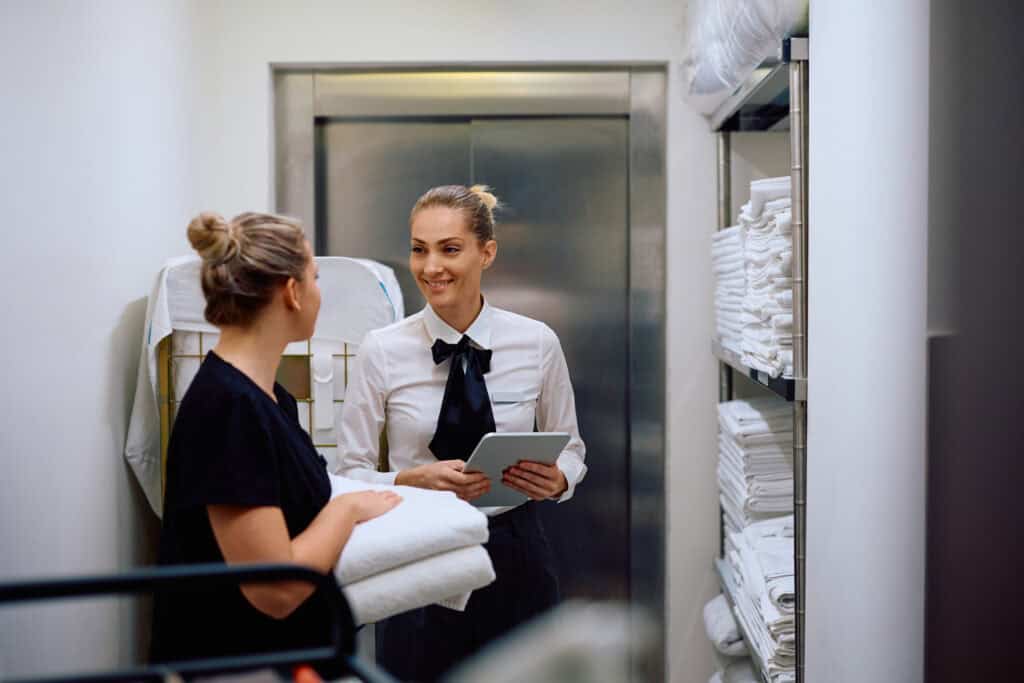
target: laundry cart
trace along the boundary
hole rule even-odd
[[[332,466],[335,460],[337,448],[336,426],[339,421],[351,364],[365,333],[404,318],[402,295],[392,269],[377,262],[341,257],[317,257],[322,303],[313,338],[288,345],[283,355],[276,379],[297,399],[300,423],[309,432],[316,447]],[[170,260],[159,273],[149,301],[136,392],[124,453],[156,514],[161,515],[168,440],[177,407],[200,366],[203,358],[217,344],[218,330],[204,320],[205,301],[200,286],[200,260],[194,256]]]
[[[331,575],[323,575],[311,569],[294,565],[258,565],[230,566],[216,564],[147,568],[114,575],[77,576],[25,581],[0,582],[0,606],[63,599],[197,590],[220,586],[232,587],[244,582],[293,580],[308,582],[319,587],[315,597],[326,601],[331,617],[330,643],[323,646],[267,653],[201,659],[128,668],[114,671],[74,672],[29,679],[4,679],[7,683],[72,681],[79,683],[106,681],[162,681],[181,680],[180,676],[197,677],[215,677],[223,683],[236,677],[240,681],[283,681],[282,673],[303,666],[324,666],[335,675],[341,675],[367,683],[396,683],[394,678],[355,655],[355,625],[349,605],[338,584]]]

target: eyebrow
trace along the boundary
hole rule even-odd
[[[437,244],[446,244],[452,242],[460,242],[465,238],[458,236],[452,236],[438,240]],[[416,238],[412,238],[411,241],[412,243],[424,244],[428,243],[423,240]]]

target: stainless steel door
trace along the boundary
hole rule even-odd
[[[470,179],[470,127],[468,121],[455,119],[447,121],[324,121],[317,126],[316,143],[317,167],[317,250],[320,255],[354,256],[375,259],[392,267],[401,286],[406,312],[411,313],[421,309],[425,302],[408,271],[409,239],[408,215],[416,199],[427,189],[438,184],[465,183]]]
[[[569,504],[544,503],[542,513],[559,567],[559,580],[566,596],[627,599],[629,594],[629,493],[627,387],[628,220],[627,216],[628,144],[625,118],[476,120],[472,122],[473,182],[491,184],[506,207],[498,225],[499,257],[485,277],[485,292],[493,304],[546,322],[560,337],[574,384],[580,430],[587,447],[588,475]]]
[[[471,182],[491,184],[507,208],[498,215],[499,259],[485,276],[484,290],[492,304],[547,322],[561,338],[575,386],[581,433],[587,445],[588,476],[569,505],[544,504],[543,513],[557,560],[560,584],[566,597],[629,598],[628,317],[628,124],[625,117],[593,117],[377,120],[321,119],[317,127],[317,240],[319,253],[373,258],[392,265],[399,276],[408,313],[418,310],[424,303],[407,272],[409,210],[421,192],[438,184]]]

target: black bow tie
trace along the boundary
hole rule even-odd
[[[431,348],[434,362],[439,365],[450,357],[465,358],[468,362],[471,355],[479,367],[482,374],[490,372],[490,362],[492,355],[492,351],[487,349],[481,349],[473,346],[469,337],[464,335],[457,344],[450,344],[438,338]]]
[[[429,445],[430,450],[439,460],[454,459],[466,460],[484,434],[496,431],[490,399],[483,375],[490,371],[491,351],[472,346],[469,337],[464,335],[457,344],[449,344],[440,339],[436,340],[432,347],[432,353],[435,365],[451,359],[451,364],[434,436]]]

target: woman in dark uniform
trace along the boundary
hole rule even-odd
[[[502,483],[523,492],[531,501],[514,508],[482,508],[490,520],[490,540],[486,546],[498,575],[495,583],[473,593],[463,613],[433,606],[399,615],[377,625],[377,659],[396,676],[406,680],[430,681],[489,641],[556,604],[559,596],[551,555],[533,500],[569,500],[586,470],[568,369],[557,335],[544,323],[490,306],[481,294],[481,277],[497,256],[493,212],[497,200],[485,187],[453,185],[434,188],[422,196],[411,211],[410,271],[428,304],[421,312],[367,335],[358,352],[356,366],[348,384],[339,437],[340,473],[350,478],[452,491],[470,502],[496,485],[480,473],[464,473],[464,463],[481,437],[488,432],[557,431],[570,433],[570,441],[554,465],[523,461],[505,472]],[[379,435],[386,425],[390,472],[377,472]]]
[[[391,510],[401,499],[393,493],[361,491],[332,499],[324,461],[298,422],[296,400],[274,380],[286,344],[311,337],[320,305],[316,265],[298,222],[268,214],[245,213],[228,222],[216,214],[203,213],[188,225],[188,239],[202,258],[201,273],[206,319],[220,329],[219,341],[207,356],[179,405],[168,448],[166,493],[159,553],[159,564],[283,562],[305,565],[324,573],[330,572],[355,525]],[[309,584],[297,583],[250,584],[243,587],[157,596],[151,658],[160,662],[205,657],[273,651],[326,644],[329,639],[329,615]]]

